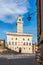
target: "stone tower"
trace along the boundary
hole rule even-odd
[[[23,33],[23,24],[22,17],[20,16],[18,16],[17,23],[17,33]]]

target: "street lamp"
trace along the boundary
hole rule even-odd
[[[32,11],[32,13],[28,15],[27,20],[30,21],[31,19],[31,15],[33,15],[37,13],[35,10],[33,13]]]

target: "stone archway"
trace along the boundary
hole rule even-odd
[[[19,48],[19,53],[21,53],[21,48]]]

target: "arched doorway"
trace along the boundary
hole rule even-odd
[[[19,53],[21,53],[21,48],[19,48]]]

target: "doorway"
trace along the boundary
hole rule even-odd
[[[19,48],[19,53],[21,53],[21,48]]]

